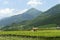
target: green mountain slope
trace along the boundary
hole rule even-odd
[[[21,30],[25,29],[24,30],[30,29],[34,27],[44,28],[48,27],[46,28],[50,27],[48,28],[53,27],[55,27],[60,26],[60,4],[58,4],[56,5],[45,12],[41,14],[36,18],[34,20],[26,21],[21,22],[21,24],[14,24],[16,25],[12,24],[12,25],[8,27],[2,28],[2,29],[7,30],[14,30],[12,29],[17,30],[23,29]],[[11,26],[11,29],[10,28]],[[20,28],[19,29],[19,27],[20,27]]]
[[[59,4],[53,7],[47,11],[41,14],[39,15],[41,16],[39,16],[35,19],[33,21],[32,20],[30,24],[26,25],[28,27],[33,27],[31,26],[36,27],[44,25],[52,24],[56,24],[60,26],[60,4]]]
[[[19,23],[25,20],[31,20],[35,18],[40,14],[42,13],[42,12],[34,8],[32,8],[30,9],[24,13],[22,14],[16,15],[11,17],[5,18],[1,20],[0,21],[0,26],[4,26],[9,25],[13,23]]]

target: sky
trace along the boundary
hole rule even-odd
[[[21,14],[25,12],[31,8],[35,8],[41,11],[46,11],[52,7],[57,4],[60,4],[60,0],[0,0],[0,19],[7,17],[13,16],[16,15]]]

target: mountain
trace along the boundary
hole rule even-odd
[[[33,27],[40,27],[38,26],[45,28],[43,26],[45,25],[54,24],[54,26],[49,26],[52,27],[57,27],[58,26],[59,28],[60,26],[60,4],[58,4],[56,5],[45,12],[41,14],[35,19],[29,22],[30,23],[25,26],[24,25],[24,29],[28,28],[29,29]],[[45,27],[47,27],[46,25]],[[56,25],[56,26],[55,26],[55,25]]]
[[[58,27],[56,26],[60,27],[60,4],[58,4],[56,5],[43,13],[42,12],[39,16],[32,20],[27,21],[26,19],[26,21],[22,21],[21,24],[13,24],[9,26],[2,28],[4,30],[28,30],[34,27],[44,28],[48,28],[49,26],[49,28],[54,27]]]
[[[42,13],[42,12],[34,8],[32,8],[30,9],[24,13],[22,14],[17,15],[10,17],[5,18],[1,20],[0,21],[0,26],[4,26],[9,25],[15,23],[19,23],[25,20],[31,20],[35,18],[40,14]]]

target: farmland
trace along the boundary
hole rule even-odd
[[[60,30],[40,30],[36,31],[0,31],[0,40],[59,40],[60,38]]]
[[[0,31],[0,35],[14,35],[27,36],[37,36],[50,37],[59,37],[60,35],[60,30],[42,30],[38,31]]]

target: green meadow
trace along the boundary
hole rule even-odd
[[[60,38],[60,30],[39,30],[35,31],[0,31],[0,40],[59,40]]]
[[[0,35],[15,35],[28,36],[37,36],[40,37],[38,36],[49,37],[59,37],[60,35],[60,30],[40,30],[36,31],[0,31]]]

